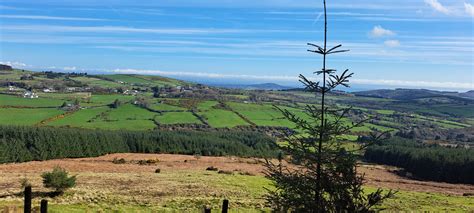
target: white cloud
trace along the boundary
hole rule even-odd
[[[425,3],[432,7],[435,10],[442,13],[446,14],[450,14],[452,12],[449,9],[444,6],[437,0],[425,0]]]
[[[470,16],[474,17],[474,7],[473,5],[468,3],[464,3],[466,14],[467,12]]]
[[[396,34],[393,31],[386,29],[379,25],[375,26],[374,27],[369,33],[370,36],[373,37],[378,37],[391,36]]]
[[[0,15],[0,18],[17,19],[22,19],[41,20],[55,20],[74,21],[103,21],[107,19],[88,18],[72,17],[67,17],[51,16],[47,16],[27,15]]]
[[[388,40],[384,42],[385,45],[389,47],[399,47],[400,45],[400,41],[398,40]]]
[[[14,62],[8,61],[4,62],[0,61],[0,64],[8,65],[13,67],[16,68],[21,68],[28,67],[30,66],[24,63],[18,62]]]

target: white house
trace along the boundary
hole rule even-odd
[[[31,99],[38,98],[38,95],[35,93],[30,91],[26,91],[23,95],[23,98],[29,98]]]
[[[55,91],[54,90],[49,88],[45,88],[47,89],[43,89],[43,92],[47,93],[51,93]]]

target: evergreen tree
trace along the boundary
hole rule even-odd
[[[52,188],[54,189],[56,193],[61,194],[66,190],[75,186],[76,184],[76,176],[69,176],[67,171],[64,169],[60,167],[56,167],[50,172],[46,172],[41,175],[43,179],[43,184],[45,188]]]
[[[320,105],[306,105],[305,111],[311,119],[303,119],[288,110],[277,107],[289,121],[295,123],[298,134],[286,134],[288,145],[281,147],[282,151],[288,155],[289,163],[283,163],[283,157],[279,157],[279,163],[267,162],[267,177],[272,180],[276,188],[267,195],[267,200],[274,210],[280,212],[370,212],[373,207],[394,194],[390,191],[384,194],[380,189],[373,193],[365,194],[362,187],[364,180],[363,176],[357,174],[357,159],[356,150],[349,150],[344,147],[340,136],[348,133],[353,127],[360,126],[362,122],[350,125],[344,124],[345,116],[351,109],[345,109],[329,108],[326,103],[326,95],[338,86],[348,87],[349,78],[354,74],[346,70],[337,76],[335,69],[326,68],[326,59],[328,55],[345,52],[349,50],[339,50],[341,44],[331,48],[327,48],[327,23],[326,0],[323,0],[324,6],[324,43],[323,47],[313,44],[307,44],[317,49],[308,51],[322,55],[323,59],[322,69],[314,73],[322,76],[321,82],[315,82],[302,75],[300,81],[305,85],[306,91],[314,93],[321,98]],[[381,138],[382,134],[373,138],[374,142]],[[361,149],[366,148],[365,144]]]

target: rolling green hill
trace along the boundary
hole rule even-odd
[[[299,91],[258,91],[207,87],[173,79],[156,76],[132,75],[88,75],[84,73],[68,73],[34,72],[19,70],[2,70],[0,74],[0,124],[54,126],[92,129],[127,130],[150,130],[170,125],[192,128],[206,126],[210,128],[233,128],[282,127],[295,128],[294,124],[283,118],[281,113],[275,106],[288,110],[303,118],[308,118],[304,110],[305,104],[317,104],[318,100],[306,93]],[[395,134],[400,131],[405,133],[414,128],[425,129],[421,132],[429,132],[423,139],[435,139],[470,142],[470,133],[463,134],[463,129],[472,127],[474,118],[474,105],[471,100],[442,92],[423,90],[380,90],[346,94],[332,94],[328,98],[331,107],[339,107],[354,106],[344,121],[346,125],[371,117],[370,122],[352,130],[352,136],[346,136],[353,139],[358,135],[374,130],[381,131],[390,131]],[[454,129],[464,136],[459,139],[450,139],[443,130]],[[22,96],[29,90],[38,95],[38,98],[26,98]]]

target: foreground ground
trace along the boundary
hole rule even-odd
[[[134,212],[177,211],[192,210],[196,211],[206,204],[217,209],[224,198],[230,199],[231,209],[236,212],[251,212],[265,209],[265,203],[262,197],[266,192],[266,188],[271,188],[270,183],[262,176],[263,168],[259,159],[248,159],[232,157],[205,157],[178,155],[154,154],[113,154],[94,158],[68,159],[0,165],[0,212],[11,212],[20,211],[22,200],[19,196],[21,179],[27,178],[32,182],[34,192],[49,192],[41,184],[41,173],[50,170],[55,166],[60,166],[67,169],[72,174],[77,176],[77,186],[60,197],[50,199],[52,212],[130,211]],[[363,165],[358,170],[366,175],[368,191],[373,190],[377,187],[399,190],[396,197],[385,202],[382,207],[392,210],[420,210],[474,212],[474,198],[462,195],[467,193],[474,194],[474,186],[470,185],[439,183],[411,180],[395,175],[396,168],[390,168],[379,166]],[[205,171],[210,165],[226,172],[211,171]],[[126,164],[116,164],[111,161],[122,158],[126,160]],[[149,160],[151,164],[143,165],[139,164],[140,160]],[[157,168],[161,169],[160,173],[154,173]],[[40,198],[36,198],[35,203],[39,202]]]

